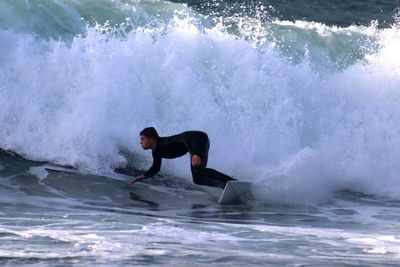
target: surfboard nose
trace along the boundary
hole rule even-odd
[[[251,184],[250,182],[242,181],[228,181],[225,187],[219,200],[219,204],[222,205],[227,205],[232,204],[236,202],[241,202],[241,198],[244,197],[248,196],[252,196],[251,191]]]

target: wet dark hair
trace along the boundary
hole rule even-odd
[[[159,136],[155,128],[153,127],[146,127],[148,128],[144,128],[140,133],[140,135],[147,136],[145,137],[157,139],[159,138]]]

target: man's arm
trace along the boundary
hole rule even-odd
[[[162,159],[161,157],[153,155],[153,163],[151,167],[150,167],[148,171],[147,170],[143,176],[147,178],[153,176],[159,172],[161,167]]]
[[[162,158],[158,156],[153,154],[153,163],[151,167],[143,175],[135,177],[131,180],[131,183],[135,183],[136,182],[152,176],[153,176],[158,173],[161,167],[162,159]]]

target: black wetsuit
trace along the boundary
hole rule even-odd
[[[156,148],[152,151],[153,159],[153,164],[150,168],[144,175],[146,177],[152,176],[159,172],[163,158],[176,158],[184,155],[189,152],[191,156],[196,155],[200,157],[202,163],[198,166],[193,166],[191,163],[191,169],[194,183],[196,184],[208,186],[224,188],[227,181],[232,180],[236,180],[229,176],[210,168],[206,168],[208,159],[208,154],[210,143],[206,133],[199,131],[187,131],[176,135],[165,137],[160,137],[157,139]]]

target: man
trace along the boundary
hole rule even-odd
[[[187,131],[176,135],[165,137],[160,137],[155,128],[151,127],[143,129],[140,133],[140,143],[144,150],[152,149],[153,163],[149,170],[140,176],[135,177],[130,181],[133,183],[154,175],[159,172],[163,158],[176,158],[184,155],[189,152],[191,157],[191,170],[194,183],[197,184],[207,186],[224,188],[228,180],[236,180],[236,179],[210,168],[206,168],[208,159],[208,154],[210,143],[206,133],[199,131]]]

